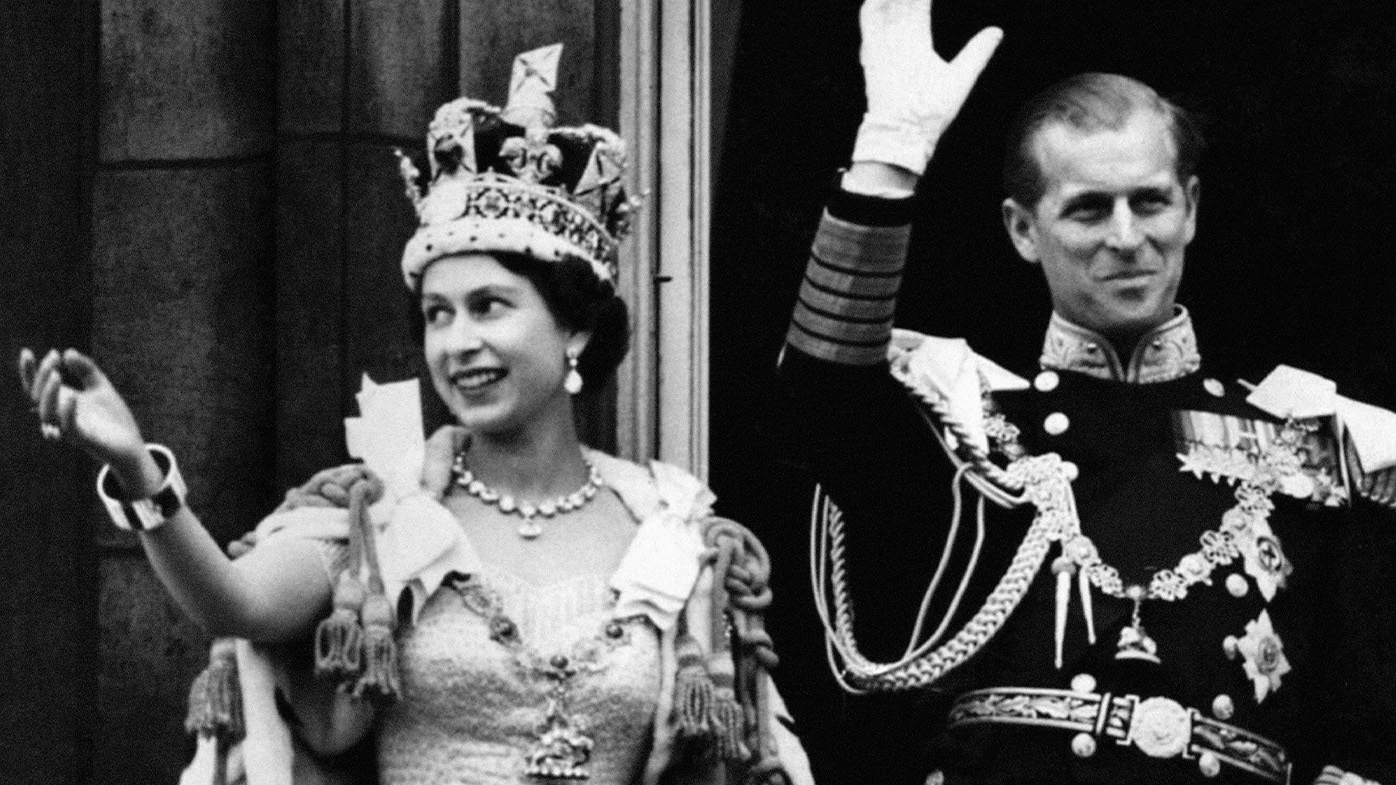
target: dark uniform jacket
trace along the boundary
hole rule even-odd
[[[1077,576],[1069,575],[1060,668],[1055,661],[1060,543],[1053,544],[1016,609],[970,661],[908,693],[853,697],[838,712],[796,718],[825,781],[922,783],[936,769],[951,782],[1259,782],[1311,782],[1326,765],[1396,783],[1392,652],[1391,521],[1370,502],[1349,499],[1332,418],[1308,423],[1299,457],[1305,466],[1269,497],[1274,509],[1229,545],[1217,541],[1237,513],[1245,468],[1284,432],[1285,424],[1245,402],[1248,391],[1229,376],[1202,363],[1186,310],[1141,340],[1132,357],[1118,358],[1108,342],[1054,316],[1031,387],[993,392],[991,403],[1017,430],[1026,455],[1057,454],[1077,467],[1072,488],[1082,531],[1126,586],[1148,587],[1165,570],[1196,573],[1182,598],[1143,600],[1136,625],[1133,600],[1090,588],[1092,644]],[[782,360],[818,479],[842,512],[858,649],[873,662],[900,658],[951,529],[952,468],[931,429],[944,426],[889,375],[885,355],[906,233],[904,204],[840,193],[822,223]],[[943,638],[950,638],[975,614],[1008,568],[1037,511],[1030,504],[1007,510],[989,504],[975,569]],[[941,587],[928,615],[932,627],[942,618],[974,551],[977,494],[965,486],[963,510]],[[1121,657],[1121,636],[1142,628],[1151,655]]]

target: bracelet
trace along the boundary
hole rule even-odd
[[[128,531],[150,531],[162,525],[180,509],[184,506],[187,488],[171,451],[162,445],[148,443],[147,448],[164,475],[164,479],[159,489],[151,497],[140,499],[120,499],[123,491],[111,475],[110,464],[104,465],[97,476],[97,492],[113,523],[119,528]]]

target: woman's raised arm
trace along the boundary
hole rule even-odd
[[[241,637],[256,641],[284,641],[308,633],[328,609],[332,590],[316,544],[308,540],[288,540],[270,548],[258,548],[233,563],[184,503],[184,485],[172,455],[162,447],[147,445],[126,402],[92,359],[75,350],[51,351],[40,360],[26,347],[19,356],[19,378],[36,411],[45,438],[75,444],[107,467],[99,476],[99,488],[117,526],[135,530],[157,575],[183,610],[212,634]]]

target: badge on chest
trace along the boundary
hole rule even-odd
[[[1294,430],[1282,423],[1196,410],[1180,410],[1173,413],[1172,424],[1180,471],[1234,485],[1253,480],[1261,473],[1278,474],[1281,479],[1279,491],[1285,495],[1329,506],[1343,506],[1349,502],[1344,464],[1330,418],[1296,422]],[[1299,440],[1292,449],[1279,451],[1272,449],[1292,432],[1299,433]],[[1278,454],[1292,465],[1270,466]]]

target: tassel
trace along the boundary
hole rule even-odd
[[[368,570],[367,590],[363,596],[360,615],[364,633],[362,652],[363,671],[352,692],[357,699],[368,699],[381,704],[390,703],[398,698],[400,690],[396,645],[393,636],[395,617],[394,608],[387,598],[377,557],[374,529],[368,513],[369,502],[374,490],[372,485],[364,480],[358,480],[349,489],[349,513],[352,536]]]
[[[1088,640],[1093,646],[1097,641],[1094,619],[1092,600],[1088,576],[1085,569],[1081,569],[1078,575],[1078,586],[1087,628]]]
[[[241,698],[239,688],[234,639],[230,638],[218,638],[211,645],[209,664],[195,679],[190,690],[185,726],[187,733],[216,737],[221,743],[241,738],[244,732]]]
[[[379,591],[368,595],[364,603],[362,618],[364,629],[364,667],[363,672],[354,688],[354,698],[368,699],[380,704],[390,703],[398,698],[401,690],[399,678],[396,647],[392,631],[393,611],[385,595]]]
[[[707,664],[713,685],[712,707],[710,715],[713,728],[716,753],[720,759],[730,761],[742,761],[750,757],[750,752],[743,742],[746,731],[746,719],[742,708],[736,698],[734,668],[731,658],[725,654],[712,657]]]
[[[1056,669],[1060,670],[1063,666],[1063,650],[1066,624],[1070,593],[1070,580],[1076,569],[1074,564],[1065,556],[1060,556],[1052,563],[1052,570],[1056,577],[1055,609],[1054,630],[1055,654],[1054,662]]]
[[[316,629],[315,642],[315,670],[318,677],[346,681],[359,675],[363,666],[364,631],[359,622],[360,611],[365,601],[365,590],[362,584],[352,573],[352,568],[343,571],[338,580],[333,596],[334,609],[330,616],[320,622]]]
[[[678,716],[678,731],[682,738],[706,738],[712,734],[711,721],[714,685],[704,664],[702,651],[697,642],[689,635],[681,636],[676,644],[677,662],[675,705]]]

